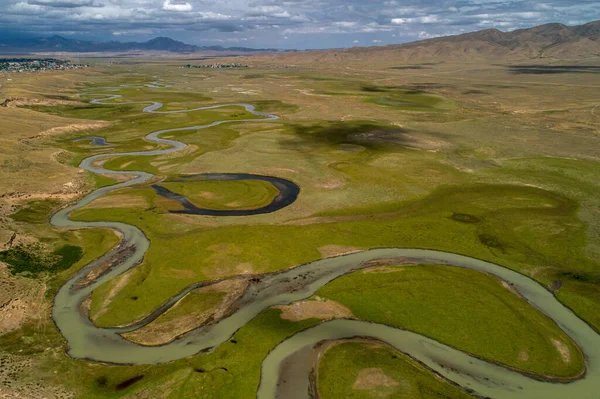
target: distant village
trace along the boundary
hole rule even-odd
[[[187,68],[203,68],[213,69],[234,68],[248,68],[248,65],[241,64],[235,63],[231,63],[233,64],[206,64],[196,65],[188,64],[184,67]]]
[[[52,58],[38,59],[18,58],[7,59],[0,59],[0,73],[7,72],[11,73],[20,72],[38,72],[54,70],[70,70],[88,67],[86,64],[74,64],[67,60],[60,60]]]

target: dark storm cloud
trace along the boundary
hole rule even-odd
[[[600,3],[595,0],[549,0],[536,3],[522,0],[461,0],[457,1],[431,0],[326,0],[218,0],[0,0],[0,30],[15,30],[37,34],[60,34],[102,38],[146,38],[157,35],[167,35],[194,43],[227,42],[235,43],[244,41],[246,45],[310,48],[381,44],[386,44],[489,28],[512,30],[550,22],[559,22],[572,25],[600,19]]]

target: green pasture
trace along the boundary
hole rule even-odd
[[[382,86],[354,79],[329,76],[304,75],[303,78],[308,86],[314,88],[317,94],[333,96],[354,96],[360,98],[362,101],[396,109],[403,111],[433,112],[448,111],[452,110],[456,108],[454,102],[437,95],[428,92],[419,88],[398,86]]]
[[[439,378],[432,375],[430,371],[403,354],[387,346],[379,344],[366,342],[342,342],[335,343],[327,349],[320,359],[318,367],[318,385],[319,397],[325,399],[335,399],[339,398],[364,399],[380,397],[390,397],[420,399],[464,399],[473,397],[457,387]]]
[[[427,265],[423,266],[390,266],[346,275],[321,288],[315,295],[334,300],[348,307],[357,318],[386,324],[416,332],[485,359],[497,362],[522,370],[539,374],[565,377],[576,376],[584,370],[583,356],[577,346],[548,318],[501,284],[496,278],[472,270],[442,266]],[[568,348],[570,354],[569,361],[565,361],[552,340],[558,341]]]
[[[199,181],[173,182],[167,181],[159,183],[159,185],[173,192],[184,196],[195,205],[202,208],[219,210],[236,209],[256,209],[267,205],[272,202],[279,191],[269,182],[256,180],[245,180],[243,181]]]
[[[193,217],[188,221],[171,216],[150,187],[139,192],[149,201],[149,208],[99,208],[78,210],[73,217],[78,220],[115,220],[136,225],[146,233],[152,244],[144,263],[135,269],[128,285],[113,298],[109,311],[96,320],[101,325],[123,324],[143,316],[192,282],[237,275],[237,264],[249,264],[257,274],[280,270],[321,258],[319,248],[332,244],[354,248],[399,247],[429,248],[464,254],[497,263],[526,274],[536,271],[535,278],[550,287],[557,271],[585,270],[594,267],[594,262],[582,255],[585,245],[585,227],[576,217],[576,204],[556,194],[531,187],[478,185],[469,187],[450,187],[441,189],[424,199],[404,204],[385,204],[379,209],[357,209],[350,215],[332,217],[319,224],[283,225],[245,224],[210,228],[209,217]],[[170,277],[170,270],[188,270],[195,276],[183,280]],[[593,322],[595,312],[589,308],[576,308],[582,316]],[[455,214],[474,215],[478,223],[466,223]],[[536,228],[543,224],[560,226],[560,230]],[[94,300],[100,300],[105,287],[94,293]],[[563,281],[572,281],[571,277],[564,275]],[[133,296],[138,298],[134,303],[127,299]],[[267,248],[280,248],[273,252]],[[106,282],[107,287],[115,282]]]
[[[203,291],[193,290],[183,298],[175,306],[151,323],[155,326],[175,320],[180,317],[190,314],[192,311],[198,313],[210,310],[217,307],[222,301],[226,294],[225,292],[215,291]]]

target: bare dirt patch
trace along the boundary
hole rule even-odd
[[[359,373],[353,385],[353,389],[358,390],[374,390],[378,388],[385,387],[394,387],[399,386],[398,382],[392,378],[384,374],[382,368],[367,368],[359,371]]]
[[[361,272],[365,274],[370,273],[391,273],[400,272],[406,270],[404,267],[394,266],[379,266],[375,267],[371,267],[366,269],[363,269]]]
[[[521,297],[520,293],[511,285],[504,281],[505,280],[500,280],[500,282],[504,288],[505,288],[514,294],[520,297]]]
[[[133,177],[132,176],[127,174],[97,174],[100,176],[116,180],[116,181],[121,182],[129,180]]]
[[[6,193],[2,198],[7,200],[7,202],[16,200],[18,202],[38,200],[70,200],[78,197],[82,192],[62,193],[35,193],[29,194],[21,192]]]
[[[326,97],[330,97],[330,95],[320,94],[314,93],[314,89],[294,89],[294,90],[299,92],[304,95],[311,96]]]
[[[98,168],[102,167],[109,159],[110,158],[103,158],[105,159],[100,159],[93,162],[92,163],[91,165]]]
[[[342,187],[346,184],[345,180],[341,179],[337,180],[333,179],[331,180],[322,182],[314,184],[315,187],[320,189],[329,190],[337,189]]]
[[[331,257],[343,255],[361,251],[360,249],[352,247],[347,246],[337,245],[332,244],[330,245],[326,245],[318,248],[320,254],[324,257]]]
[[[255,274],[256,272],[255,268],[253,264],[248,262],[244,262],[246,263],[240,263],[236,265],[236,270],[240,275],[247,274]]]
[[[98,278],[108,272],[116,265],[132,254],[135,249],[135,245],[126,246],[118,244],[115,251],[107,258],[103,258],[103,262],[90,270],[74,284],[74,288],[80,288],[88,286]],[[115,234],[122,239],[122,233],[115,230]]]
[[[521,361],[528,361],[529,359],[529,355],[527,351],[523,349],[522,348],[519,352],[518,356],[518,360]]]
[[[406,139],[410,140],[410,143],[404,144],[408,147],[419,149],[434,151],[438,151],[438,150],[450,148],[450,143],[440,140],[435,140],[427,138],[414,136],[415,135],[406,135]]]
[[[354,317],[350,309],[337,302],[330,300],[312,300],[310,301],[302,301],[286,306],[276,306],[275,308],[282,310],[280,317],[283,319],[296,322],[313,318],[324,320],[336,318],[350,318]]]
[[[166,161],[157,161],[149,163],[153,166],[158,167],[165,164],[166,163],[168,162]]]
[[[29,308],[32,305],[26,301],[19,298],[16,298],[0,305],[0,334],[8,332],[18,328],[18,327],[22,325],[27,318]]]
[[[24,191],[7,191],[0,195],[0,199],[3,204],[13,208],[34,200],[54,200],[67,201],[75,198],[83,194],[85,186],[85,183],[77,176],[73,179],[65,182],[60,185],[55,185],[56,190],[52,192],[37,192],[32,190]]]
[[[92,298],[90,294],[89,296],[82,301],[79,307],[79,310],[81,314],[87,316],[88,318],[90,317]]]
[[[176,164],[168,164],[163,166],[162,166],[157,169],[162,172],[166,172],[170,171],[174,169],[179,166]]]
[[[55,127],[41,132],[39,134],[22,139],[22,141],[29,141],[46,137],[51,136],[70,133],[74,133],[99,129],[104,128],[110,125],[110,122],[101,121],[100,122],[88,123],[77,123],[64,126]]]
[[[565,363],[569,363],[571,360],[571,356],[570,351],[568,347],[564,342],[554,339],[551,339],[552,343],[556,348],[560,354],[562,359]]]
[[[85,107],[89,104],[77,101],[64,100],[44,99],[25,98],[19,97],[15,98],[10,98],[5,100],[0,106],[11,108],[22,106],[50,106],[65,105],[81,107]]]
[[[5,264],[0,262],[0,335],[1,335],[16,329],[29,322],[41,321],[45,316],[49,310],[49,305],[44,300],[44,294],[46,290],[46,285],[42,282],[17,276],[12,276],[8,270]]]
[[[198,193],[197,196],[202,198],[209,199],[213,199],[217,197],[216,193],[205,191]]]

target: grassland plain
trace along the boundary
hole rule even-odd
[[[173,86],[164,89],[123,87],[101,93],[124,95],[119,101],[161,101],[171,110],[221,103],[249,102],[284,117],[275,123],[231,124],[204,131],[175,135],[191,147],[169,157],[115,157],[104,164],[113,169],[148,170],[165,180],[183,173],[230,172],[269,174],[293,180],[303,189],[297,203],[275,214],[240,218],[211,218],[167,213],[175,204],[157,196],[149,186],[127,188],[100,199],[75,215],[82,220],[120,220],[140,227],[153,243],[144,263],[128,274],[126,283],[110,282],[95,291],[90,312],[100,326],[135,321],[190,283],[241,274],[273,271],[352,249],[387,246],[428,247],[476,256],[518,270],[557,290],[556,295],[598,330],[598,260],[600,256],[597,167],[597,84],[575,73],[549,77],[513,75],[497,65],[428,65],[420,69],[393,69],[391,64],[368,69],[350,64],[335,75],[327,67],[274,69],[257,61],[252,72],[181,70],[177,60],[154,60],[145,64],[116,65],[61,75],[24,75],[10,85],[6,96],[27,96],[48,100],[59,90],[63,100],[85,101],[98,87],[146,84],[157,74]],[[66,358],[62,341],[49,319],[37,324],[28,324],[0,338],[4,352],[12,365],[30,359],[29,369],[6,378],[12,390],[26,385],[35,376],[49,387],[60,386],[80,397],[196,397],[199,391],[206,397],[252,397],[258,383],[260,364],[266,353],[283,338],[318,321],[291,322],[280,319],[279,310],[267,310],[213,353],[154,367],[119,367],[93,364]],[[14,124],[15,138],[10,143],[12,158],[3,170],[7,193],[18,183],[24,192],[43,196],[12,199],[10,211],[29,208],[26,202],[41,199],[58,200],[56,205],[30,204],[31,209],[57,207],[95,185],[109,184],[111,179],[79,174],[71,167],[90,154],[155,148],[141,138],[152,130],[227,119],[241,112],[239,108],[207,112],[158,116],[140,113],[143,104],[81,107],[75,104],[51,107],[36,105],[26,109],[0,109]],[[84,258],[70,270],[49,280],[50,286],[58,286],[65,275],[116,242],[113,233],[97,232],[103,239],[101,247],[85,244],[95,238],[76,233],[56,233],[41,216],[38,224],[4,218],[6,241],[15,229],[54,250],[73,238],[58,240],[57,234],[79,235]],[[28,142],[18,141],[53,128],[84,123],[95,128],[93,134],[105,137],[113,146],[109,149],[71,140],[90,135],[90,130],[63,130]],[[539,359],[557,359],[556,349],[531,328],[529,337],[539,344]],[[531,369],[539,371],[548,366],[555,375],[570,375],[575,369],[559,362],[538,363],[531,358]],[[527,368],[514,359],[515,350],[512,346],[501,353],[480,353],[505,363]],[[68,197],[48,197],[53,188],[72,181],[81,185]],[[25,144],[40,156],[26,165],[15,165]],[[456,339],[455,346],[481,350],[471,339]],[[502,340],[506,330],[496,329],[480,339]],[[232,188],[216,184],[213,192],[227,198]],[[438,326],[420,325],[426,335],[439,332]],[[364,317],[381,317],[374,311]],[[49,156],[62,148],[60,156]]]

